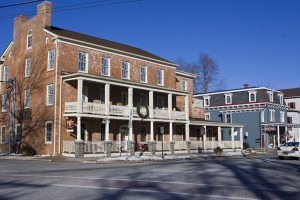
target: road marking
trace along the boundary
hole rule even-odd
[[[51,184],[52,186],[67,187],[72,187],[92,189],[96,189],[113,190],[118,190],[127,191],[140,192],[157,193],[175,194],[180,195],[190,196],[205,197],[215,198],[228,199],[235,199],[252,200],[257,200],[259,199],[250,198],[232,197],[221,196],[213,195],[208,195],[192,194],[176,192],[167,192],[151,190],[147,190],[133,189],[127,189],[109,188],[104,187],[86,186],[71,185],[55,184]]]

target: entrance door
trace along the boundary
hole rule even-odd
[[[121,128],[120,131],[120,144],[122,145],[123,149],[123,150],[127,151],[127,143],[129,138],[128,137],[128,130],[124,128]]]

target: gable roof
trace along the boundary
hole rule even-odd
[[[300,88],[292,88],[288,89],[284,89],[278,90],[284,93],[284,98],[299,97],[300,97]]]
[[[127,54],[131,55],[156,61],[169,65],[176,67],[177,65],[167,60],[148,52],[139,48],[107,40],[88,35],[68,30],[52,26],[46,26],[45,29],[46,30],[58,36],[66,39],[75,40],[79,42],[82,42],[100,46],[105,49],[112,51],[112,50],[118,52],[122,54]]]

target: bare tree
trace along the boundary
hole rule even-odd
[[[218,65],[216,61],[207,54],[205,53],[201,53],[197,62],[193,62],[193,63],[188,62],[183,59],[179,59],[177,60],[177,64],[179,64],[179,70],[185,71],[191,73],[199,75],[194,80],[194,93],[204,93],[216,91],[225,89],[226,88],[226,84],[224,79],[219,77],[219,72],[220,70]]]

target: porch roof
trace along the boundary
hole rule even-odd
[[[198,120],[197,120],[194,119],[190,120],[189,124],[191,125],[206,126],[225,127],[235,127],[242,128],[246,125],[245,124],[231,123],[226,123],[214,121]]]

